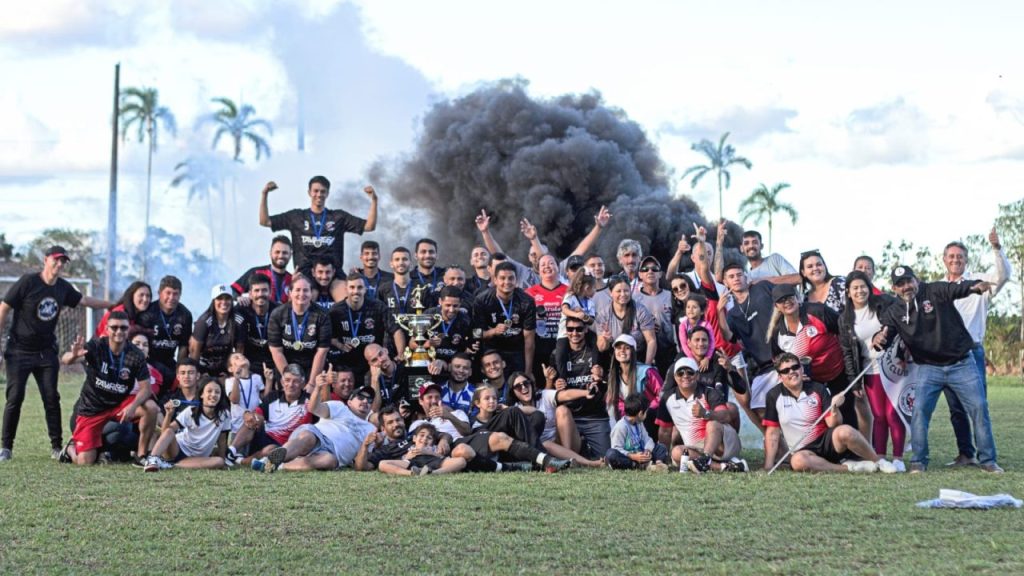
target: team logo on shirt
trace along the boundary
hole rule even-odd
[[[127,368],[121,368],[118,374],[118,378],[122,380],[126,380],[130,379],[131,375],[129,369]]]
[[[927,314],[929,314],[933,312],[934,308],[930,300],[923,300],[922,305],[923,311]]]
[[[37,318],[42,321],[46,322],[51,321],[57,317],[59,310],[59,306],[56,300],[52,297],[46,297],[37,305]]]
[[[174,336],[179,336],[183,333],[182,332],[183,329],[181,324],[175,324],[172,330]]]
[[[818,330],[813,326],[808,326],[806,329],[806,333],[808,337],[812,338],[818,335]]]
[[[333,232],[335,229],[335,222],[331,221],[327,221],[325,224],[326,231],[329,232]]]
[[[512,316],[512,320],[513,324],[516,324],[520,322],[520,316],[516,313],[515,312]]]
[[[454,334],[451,338],[452,345],[458,345],[462,338],[460,334]]]
[[[364,323],[367,330],[373,330],[374,328],[374,322],[372,318],[368,318]]]
[[[316,326],[315,324],[308,326],[308,330],[307,332],[310,337],[312,337],[316,335]]]
[[[819,401],[818,397],[815,393],[814,395],[809,396],[806,401],[809,406],[814,407],[818,406],[819,405]]]

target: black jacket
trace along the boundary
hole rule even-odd
[[[956,300],[968,296],[977,281],[966,281],[959,283],[944,282],[921,283],[914,301],[910,303],[899,301],[883,310],[879,317],[881,324],[890,329],[889,343],[897,331],[909,349],[915,363],[927,365],[947,366],[963,360],[974,346],[974,341],[965,327],[961,315],[952,303]]]
[[[848,302],[839,318],[839,339],[843,354],[846,374],[851,381],[857,376],[864,367],[862,363],[863,352],[861,348],[862,344],[855,333],[855,313],[853,305]],[[880,319],[882,311],[898,302],[896,298],[888,294],[873,295],[869,301],[868,306]]]

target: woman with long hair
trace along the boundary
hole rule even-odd
[[[845,278],[831,275],[819,251],[813,250],[801,253],[798,269],[801,279],[801,286],[805,297],[805,301],[809,303],[822,303],[836,312],[841,312],[846,300],[845,295]]]
[[[116,311],[123,311],[127,314],[130,326],[134,326],[138,315],[149,307],[152,300],[152,290],[150,285],[142,281],[136,281],[131,283],[123,293],[121,298],[116,305],[107,310],[96,327],[95,337],[99,338],[106,335],[106,325],[111,312]]]
[[[199,385],[201,405],[182,410],[175,415],[173,410],[167,411],[162,427],[162,432],[144,468],[145,472],[153,472],[174,467],[200,469],[226,469],[225,458],[231,426],[230,402],[218,381],[208,376],[203,378]]]
[[[577,452],[581,443],[571,412],[565,405],[558,405],[556,398],[558,392],[553,388],[537,389],[531,375],[521,372],[514,372],[509,379],[513,403],[512,407],[519,409],[528,416],[533,413],[541,413],[544,417],[543,427],[539,432],[539,439],[543,450],[557,458],[572,460],[579,465],[591,467],[602,467],[605,463],[603,458],[592,460],[586,458]],[[586,390],[562,390],[563,402],[575,396],[583,397],[590,392]],[[549,369],[554,377],[553,369]]]
[[[658,428],[655,422],[663,386],[663,381],[656,367],[637,361],[636,342],[629,334],[622,334],[615,341],[613,347],[613,356],[608,370],[606,404],[611,423],[616,422],[625,415],[624,399],[634,393],[642,395],[648,403],[644,425],[650,435],[656,437]]]
[[[629,280],[624,276],[616,276],[609,282],[610,302],[599,308],[596,321],[598,334],[598,349],[603,352],[607,352],[618,337],[624,334],[630,335],[636,342],[644,342],[637,347],[643,352],[646,364],[653,365],[657,354],[657,345],[654,316],[641,304],[633,300]]]
[[[233,292],[225,285],[218,285],[213,288],[209,307],[195,322],[189,345],[189,356],[200,364],[200,373],[220,377],[228,376],[228,359],[233,352],[243,352],[246,334],[241,315],[233,313]]]

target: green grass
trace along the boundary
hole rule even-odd
[[[354,472],[259,475],[246,471],[145,473],[124,465],[79,469],[50,461],[37,389],[30,388],[13,461],[0,465],[0,574],[45,573],[510,573],[550,573],[879,574],[1024,574],[1024,510],[961,511],[916,509],[915,502],[936,497],[940,488],[956,488],[980,494],[1008,493],[1024,498],[1024,388],[1014,379],[991,382],[989,397],[1001,463],[1009,472],[998,477],[975,470],[945,471],[939,465],[924,475],[798,475],[790,473],[714,476],[575,470],[559,475],[527,474],[465,475],[406,479]],[[949,461],[956,452],[945,407],[941,402],[934,421],[931,442],[934,463]],[[78,396],[78,379],[62,384],[66,411]],[[750,460],[759,460],[758,451],[747,451]]]

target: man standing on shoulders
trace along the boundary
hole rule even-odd
[[[996,273],[987,275],[967,272],[968,249],[963,243],[955,241],[948,244],[943,251],[943,263],[947,271],[944,281],[956,284],[971,280],[983,280],[991,284],[991,288],[983,293],[973,293],[954,302],[974,343],[971,354],[976,365],[982,388],[982,394],[987,398],[987,381],[984,342],[989,305],[1006,283],[1012,273],[1011,265],[1002,249],[996,229],[993,227],[989,234],[988,238],[994,252]],[[950,418],[957,442],[959,454],[949,466],[977,465],[974,446],[971,439],[971,428],[969,419],[963,407],[954,394],[947,389],[944,394],[950,410]]]
[[[270,302],[276,304],[287,302],[289,288],[291,281],[291,275],[286,268],[291,259],[292,251],[292,244],[288,237],[283,235],[275,237],[272,241],[269,265],[251,268],[242,275],[231,287],[237,297],[237,303],[241,306],[249,306],[251,301],[248,294],[250,287],[250,280],[254,274],[266,277],[270,285]]]
[[[69,260],[66,250],[61,246],[55,245],[46,250],[42,272],[23,275],[7,292],[0,307],[0,363],[6,362],[6,396],[0,450],[0,462],[10,460],[19,421],[29,374],[34,376],[41,392],[51,446],[51,456],[57,458],[63,445],[58,376],[59,364],[55,332],[60,312],[65,307],[75,308],[79,303],[91,308],[98,309],[112,307],[113,303],[82,295],[68,282],[60,277]],[[13,315],[5,347],[3,332],[8,314]]]
[[[344,234],[348,232],[358,234],[376,230],[378,198],[373,186],[365,186],[364,191],[370,199],[370,206],[366,220],[357,217],[344,210],[327,209],[326,204],[330,191],[330,182],[325,176],[314,176],[309,182],[310,209],[296,209],[270,216],[267,199],[269,193],[277,188],[276,182],[269,181],[262,190],[259,211],[259,224],[274,231],[287,230],[291,234],[294,253],[296,272],[309,275],[315,256],[325,256],[331,258],[339,280],[332,283],[331,289],[335,302],[344,299],[343,265],[344,251]]]
[[[974,342],[953,302],[973,294],[986,294],[993,286],[986,281],[964,280],[959,283],[940,282],[922,283],[908,266],[897,266],[891,273],[892,284],[899,300],[881,311],[879,318],[882,328],[873,339],[873,346],[878,349],[890,344],[894,336],[898,334],[910,351],[913,361],[910,377],[916,388],[911,422],[913,457],[909,471],[913,473],[925,472],[929,461],[928,432],[931,417],[941,392],[948,390],[955,395],[971,420],[981,469],[993,473],[1002,473],[1003,469],[996,463],[996,448],[992,432],[987,401],[979,380],[976,365],[971,355]]]

